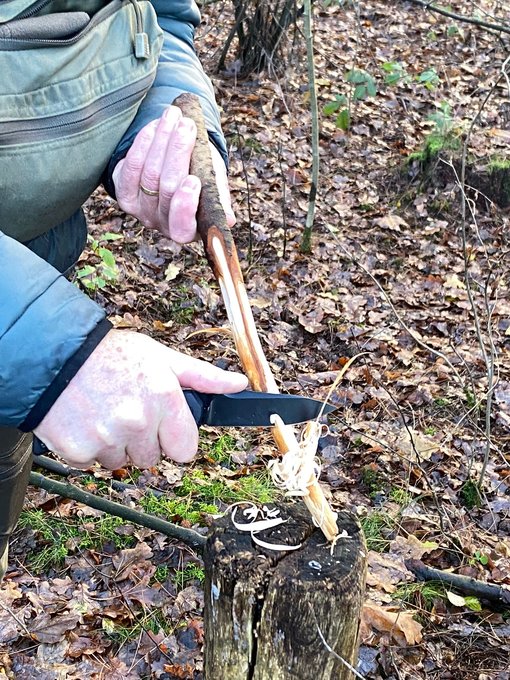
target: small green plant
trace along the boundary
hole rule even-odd
[[[368,515],[361,519],[361,523],[368,549],[378,552],[383,552],[387,551],[390,542],[390,538],[395,529],[396,522],[389,514],[377,511]]]
[[[102,242],[111,242],[123,237],[118,234],[107,232],[98,240],[88,236],[89,246],[98,261],[94,264],[88,264],[78,269],[76,275],[81,284],[86,288],[92,291],[105,288],[107,284],[111,284],[117,281],[119,276],[119,272],[114,255],[111,250],[104,246]]]
[[[399,505],[403,506],[407,506],[411,503],[413,498],[411,494],[407,491],[405,489],[396,487],[391,489],[390,494],[390,499]]]
[[[482,504],[482,499],[478,485],[472,480],[467,480],[461,488],[459,493],[460,499],[463,505],[468,509],[472,509],[476,507],[480,507]]]
[[[435,89],[440,82],[440,79],[436,71],[432,66],[421,73],[417,77],[417,81],[425,86],[429,90]]]
[[[384,82],[388,85],[396,85],[400,83],[409,83],[412,79],[401,62],[384,62],[381,67],[384,73]]]
[[[20,528],[28,528],[33,530],[38,536],[42,543],[38,550],[30,554],[28,558],[28,563],[35,572],[43,572],[50,568],[60,568],[67,556],[77,549],[100,549],[107,543],[112,543],[118,548],[123,548],[133,544],[135,538],[118,533],[116,529],[125,524],[121,518],[105,514],[98,517],[83,519],[75,517],[65,519],[45,513],[41,510],[26,510],[21,513],[19,524]]]
[[[424,164],[428,163],[436,157],[442,151],[454,151],[459,149],[461,145],[460,137],[455,132],[455,122],[451,114],[451,106],[446,102],[442,102],[438,109],[433,113],[428,116],[428,120],[434,124],[434,128],[427,136],[421,149],[409,155],[409,161],[416,160]]]
[[[435,427],[431,426],[429,426],[424,429],[424,434],[430,436],[431,436],[435,435],[437,431]]]
[[[195,563],[190,562],[181,570],[176,570],[174,577],[174,581],[177,587],[182,590],[189,582],[197,582],[202,584],[205,578],[205,572],[203,567]]]
[[[158,565],[154,574],[152,578],[152,583],[160,583],[160,584],[164,583],[168,580],[170,571],[168,566],[164,565]]]
[[[473,562],[481,564],[482,566],[486,566],[489,562],[489,557],[485,554],[480,551],[481,550],[476,550],[473,556]]]
[[[324,106],[323,111],[326,115],[336,115],[335,125],[344,131],[349,131],[351,124],[351,107],[353,103],[364,100],[370,97],[375,97],[377,93],[377,86],[374,77],[366,71],[361,69],[351,69],[345,75],[345,79],[348,89],[348,94],[337,94],[334,100],[328,103]]]

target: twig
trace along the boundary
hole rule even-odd
[[[287,252],[287,221],[286,198],[286,182],[283,169],[281,149],[281,140],[278,145],[278,159],[281,177],[282,181],[282,196],[281,200],[282,206],[282,218],[283,240],[282,257],[285,261]]]
[[[14,619],[27,635],[29,638],[33,638],[32,634],[26,626],[23,621],[20,620],[10,607],[0,602],[0,607],[5,611]],[[4,640],[4,643],[10,642],[8,640]]]
[[[420,560],[414,559],[409,559],[405,561],[406,567],[415,574],[419,581],[439,581],[455,588],[467,594],[473,595],[489,601],[501,604],[510,604],[510,589],[493,584],[483,582],[473,578],[444,571],[429,567]]]
[[[41,455],[34,458],[34,464],[48,471],[63,477],[84,477],[89,476],[87,472],[83,470],[72,468],[48,457]],[[113,479],[109,479],[108,484],[113,490],[121,492],[128,491],[135,491],[139,490],[135,485],[127,484]],[[157,489],[147,488],[144,490],[157,497],[162,497],[165,493]]]
[[[490,23],[474,17],[468,17],[454,13],[442,7],[430,3],[423,0],[406,0],[413,4],[418,5],[428,10],[453,19],[457,21],[474,25],[484,28],[505,33],[510,34],[510,27],[505,26],[500,24]]]
[[[486,443],[483,462],[477,484],[481,488],[490,457],[491,441],[491,421],[492,397],[496,384],[494,380],[494,369],[496,361],[496,351],[492,336],[491,321],[491,313],[487,298],[485,295],[485,304],[487,315],[487,330],[489,338],[490,353],[488,355],[483,336],[479,317],[472,291],[469,270],[469,257],[467,247],[466,220],[466,182],[467,152],[472,132],[484,108],[501,80],[507,78],[506,67],[510,60],[509,56],[502,65],[500,75],[480,105],[478,110],[471,122],[464,141],[462,151],[460,180],[455,172],[461,191],[461,230],[464,265],[464,278],[469,302],[471,307],[476,334],[486,369],[488,384],[485,409],[485,435]],[[476,223],[476,219],[471,208],[472,216]],[[487,284],[484,289],[487,295]]]
[[[128,521],[154,530],[180,540],[198,550],[202,550],[206,542],[206,538],[194,530],[184,528],[149,514],[143,513],[119,503],[104,499],[87,492],[72,484],[49,479],[39,473],[31,472],[29,481],[31,485],[44,489],[50,493],[57,494],[65,498],[73,499],[90,507],[100,510]]]
[[[305,226],[301,244],[301,251],[305,253],[311,253],[311,238],[314,220],[316,200],[319,178],[319,128],[317,94],[316,88],[313,39],[313,9],[311,0],[304,0],[304,20],[307,60],[308,83],[310,99],[311,126],[312,164],[312,172],[311,185],[308,202],[308,207]]]
[[[249,179],[244,157],[242,146],[239,143],[240,149],[240,156],[244,178],[246,187],[246,191],[248,220],[248,261],[251,265],[253,256],[253,224],[251,208],[251,195]],[[235,119],[235,123],[238,141],[241,142],[241,135],[237,119]]]
[[[327,650],[331,654],[348,668],[354,676],[362,680],[366,680],[365,676],[361,675],[355,668],[339,655],[335,652],[327,642],[324,637],[320,628],[317,623],[317,631],[321,640],[323,644]]]

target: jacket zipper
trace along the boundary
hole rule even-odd
[[[0,46],[8,46],[10,42],[14,50],[19,43],[26,44],[31,47],[44,46],[67,46],[79,41],[87,32],[93,28],[98,21],[101,21],[115,13],[120,5],[124,4],[125,0],[114,0],[103,9],[109,8],[104,13],[101,11],[96,14],[85,28],[72,38],[59,40],[43,39],[29,40],[31,39],[4,38],[0,40]],[[136,30],[135,28],[134,47],[135,57],[139,59],[147,59],[150,55],[150,48],[147,34],[144,30],[142,13],[139,6],[139,0],[128,0],[133,7],[135,14]],[[17,20],[27,19],[35,15],[43,8],[52,2],[52,0],[41,0],[30,7],[26,11],[15,18]],[[95,19],[99,16],[98,20]]]
[[[48,141],[60,137],[64,127],[68,135],[81,132],[90,127],[110,118],[119,112],[127,109],[132,104],[137,102],[142,94],[146,92],[152,81],[153,75],[149,75],[115,92],[106,95],[85,107],[76,111],[70,112],[41,119],[0,122],[0,146],[2,147],[34,142]]]

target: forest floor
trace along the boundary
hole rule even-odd
[[[333,507],[354,512],[363,524],[369,550],[367,601],[361,631],[359,674],[368,679],[391,678],[508,680],[510,676],[510,607],[434,582],[418,582],[404,561],[414,557],[429,566],[499,586],[510,586],[510,382],[509,211],[510,83],[500,73],[510,47],[510,38],[434,15],[411,3],[371,1],[316,6],[316,66],[320,107],[338,100],[338,112],[320,114],[320,180],[311,254],[300,253],[311,175],[309,99],[303,36],[291,44],[286,72],[239,80],[233,58],[227,72],[214,77],[230,153],[230,182],[238,221],[235,234],[258,331],[281,390],[324,399],[347,359],[360,354],[330,398],[339,409],[330,417],[330,432],[321,445],[321,481]],[[202,678],[203,565],[199,554],[172,539],[31,487],[20,526],[13,540],[10,570],[0,593],[0,677],[46,680],[58,678]],[[106,308],[116,326],[137,329],[181,350],[231,369],[239,366],[219,293],[199,245],[178,247],[126,217],[104,193],[97,192],[87,206],[93,242],[80,261],[81,285]],[[167,462],[149,471],[124,470],[112,475],[129,485],[123,492],[110,489],[111,473],[96,469],[71,480],[89,490],[202,531],[235,499],[267,503],[279,498],[267,474],[267,462],[277,455],[266,431],[216,430],[203,430],[198,458],[188,468]],[[231,24],[229,4],[208,6],[198,46],[207,71],[212,73]],[[476,6],[508,19],[500,3],[482,1]],[[450,3],[454,11],[471,15],[473,3],[463,0]],[[467,164],[464,215],[461,171],[463,147]],[[350,130],[343,130],[347,123],[340,95],[350,98]]]

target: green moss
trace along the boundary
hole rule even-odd
[[[380,552],[384,552],[389,548],[390,536],[394,530],[396,522],[391,516],[384,512],[380,512],[376,511],[361,519],[361,524],[365,537],[368,549]]]
[[[174,577],[174,581],[178,588],[182,589],[190,583],[195,582],[202,584],[205,578],[205,572],[203,567],[195,563],[189,563],[181,570],[176,570]]]
[[[205,515],[215,514],[219,511],[215,504],[195,500],[190,496],[183,498],[179,498],[157,497],[152,494],[148,494],[140,500],[140,504],[145,512],[158,516],[173,522],[180,522],[184,521],[194,524],[203,524],[205,520]]]
[[[458,151],[462,145],[460,138],[452,134],[443,135],[436,133],[432,133],[426,137],[422,147],[408,156],[408,162],[417,161],[423,165],[427,165],[438,157],[442,151]]]
[[[407,583],[399,586],[392,596],[395,599],[402,601],[403,603],[418,607],[427,611],[431,611],[435,602],[439,599],[447,601],[446,592],[446,587],[441,582],[431,581],[429,582],[423,582]]]
[[[28,528],[34,531],[41,543],[38,549],[29,554],[27,562],[31,569],[38,573],[48,569],[61,567],[65,559],[77,549],[86,549],[99,550],[107,543],[112,543],[119,549],[131,546],[135,540],[132,536],[122,534],[115,530],[126,523],[122,519],[106,514],[100,516],[83,519],[78,517],[61,518],[47,514],[40,510],[24,510],[20,517],[19,523],[20,528]]]
[[[227,434],[223,434],[213,441],[207,440],[202,444],[202,448],[205,455],[210,459],[218,463],[226,463],[230,461],[231,453],[236,450],[237,446],[236,439],[231,435]]]
[[[489,173],[505,171],[510,169],[510,159],[507,157],[495,156],[491,158],[487,167]]]
[[[409,492],[402,488],[392,488],[390,492],[390,499],[399,505],[404,506],[408,506],[411,502],[413,497]]]
[[[369,495],[372,497],[385,491],[386,484],[385,479],[380,470],[375,465],[367,465],[361,469],[361,478],[363,483],[369,491]]]
[[[228,482],[220,477],[210,478],[201,470],[194,470],[183,478],[179,486],[175,488],[175,493],[179,496],[196,497],[208,502],[221,501],[225,503],[230,503],[243,500],[262,503],[270,502],[275,499],[277,492],[267,471],[242,477],[237,480]]]

